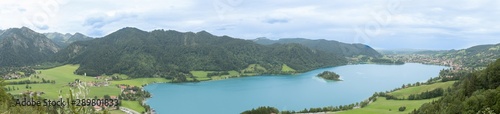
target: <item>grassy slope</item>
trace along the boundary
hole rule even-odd
[[[263,67],[258,64],[251,64],[246,68],[241,71],[242,72],[256,72],[256,70],[258,70],[266,72],[267,70],[267,69]],[[258,74],[256,73],[248,73],[248,75],[254,74]]]
[[[9,93],[16,94],[27,91],[27,90],[34,91],[42,91],[46,93],[41,96],[50,99],[54,99],[58,98],[60,89],[62,91],[63,97],[67,97],[67,94],[69,94],[70,87],[67,86],[68,82],[72,82],[76,79],[83,81],[104,81],[102,80],[98,80],[93,77],[88,77],[80,75],[76,75],[72,73],[80,66],[78,65],[64,65],[62,66],[44,70],[36,70],[42,73],[37,75],[41,78],[37,79],[32,76],[29,78],[25,78],[17,80],[10,80],[6,82],[13,81],[17,81],[30,79],[39,81],[43,78],[47,80],[54,80],[57,82],[54,84],[28,84],[33,88],[29,89],[26,89],[26,85],[8,85],[5,87],[10,87],[19,88],[19,90],[9,91]],[[121,90],[114,85],[119,84],[127,84],[133,86],[139,86],[155,82],[171,82],[163,78],[138,78],[134,79],[115,81],[109,81],[112,83],[108,86],[104,87],[87,87],[89,91],[86,98],[93,98],[94,96],[101,97],[105,95],[112,95],[116,96],[119,95]],[[144,108],[140,106],[139,101],[126,101],[122,103],[124,108],[125,107],[135,110],[139,112],[144,111]],[[114,111],[112,112],[121,114],[121,111]],[[125,78],[128,76],[118,75],[123,78]],[[75,87],[74,90],[78,91]]]
[[[206,74],[211,73],[216,71],[190,71],[191,75],[192,73],[194,77],[195,76],[197,80],[201,81],[212,80],[210,79],[214,80],[225,79],[232,77],[235,77],[236,75],[236,77],[240,75],[237,71],[231,70],[233,71],[228,71],[229,75],[213,76],[210,78],[206,76],[208,75]]]
[[[334,112],[332,113],[349,114],[402,114],[406,114],[418,108],[423,104],[435,100],[440,99],[438,98],[429,99],[423,100],[387,100],[383,97],[379,97],[376,101],[370,104],[366,107],[347,111],[339,112]],[[425,85],[414,87],[407,88],[392,92],[393,93],[389,93],[393,95],[398,95],[399,97],[404,96],[408,96],[411,94],[416,94],[429,90],[429,91],[440,87],[445,88],[449,87],[453,85],[454,81],[449,81],[451,82],[437,83],[429,85]],[[402,106],[406,106],[406,110],[402,112],[398,112],[398,108]],[[390,108],[393,111],[389,111]]]
[[[294,69],[290,67],[285,64],[282,65],[282,70],[283,72],[287,72],[292,71],[290,72],[294,72],[297,70],[294,70]]]
[[[197,78],[195,79],[201,80],[199,81],[210,80],[209,76],[208,78],[207,75],[209,73],[215,72],[213,71],[190,71],[191,74]]]
[[[141,106],[139,102],[137,101],[130,101],[122,100],[121,102],[123,107],[125,107],[129,108],[138,112],[142,112],[145,111],[145,108]]]
[[[36,80],[41,81],[42,78],[49,80],[54,80],[57,82],[54,84],[28,84],[33,88],[29,89],[25,89],[26,85],[7,85],[7,87],[12,86],[19,88],[19,90],[9,91],[9,93],[16,94],[27,91],[27,90],[32,91],[42,91],[46,93],[41,96],[50,99],[56,99],[59,95],[59,91],[63,91],[62,92],[63,97],[68,96],[65,94],[69,94],[70,87],[67,86],[68,83],[74,81],[77,79],[84,81],[101,81],[103,80],[98,80],[92,77],[88,77],[74,74],[72,73],[80,66],[76,65],[63,65],[65,66],[56,67],[51,69],[43,70],[36,70],[42,73],[37,75],[41,78],[38,79],[31,76],[31,80]],[[90,97],[96,96],[100,97],[107,94],[110,95],[118,95],[121,90],[114,86],[109,86],[107,87],[86,87],[91,91],[86,94]]]
[[[127,114],[125,112],[118,110],[112,110],[108,112],[111,114]]]
[[[366,107],[347,111],[341,112],[337,112],[340,114],[406,114],[418,108],[423,104],[429,102],[433,100],[437,100],[438,98],[429,99],[423,100],[415,100],[411,101],[407,100],[387,100],[383,97],[379,97],[376,102],[374,102],[370,104]],[[402,112],[398,111],[398,108],[402,106],[406,106],[406,110]],[[391,109],[391,111],[388,110]]]
[[[435,89],[437,88],[441,88],[446,89],[447,87],[451,87],[455,81],[448,81],[450,82],[438,83],[437,83],[429,85],[423,85],[416,87],[411,87],[403,89],[398,91],[392,92],[390,94],[396,97],[400,98],[404,97],[407,98],[410,94],[421,93],[426,91],[430,91]]]

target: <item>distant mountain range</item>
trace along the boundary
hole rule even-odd
[[[74,42],[78,41],[82,41],[91,40],[94,38],[86,36],[80,33],[71,34],[67,33],[65,34],[54,32],[51,33],[43,33],[46,37],[50,39],[60,47],[64,47],[63,48]]]
[[[382,55],[372,48],[370,46],[362,44],[349,44],[336,41],[332,40],[326,40],[322,39],[318,40],[314,40],[301,38],[285,38],[277,40],[272,40],[265,38],[258,38],[253,40],[255,42],[259,44],[267,45],[276,44],[274,43],[283,44],[288,44],[295,43],[303,45],[310,48],[319,50],[335,54],[336,55],[340,55],[346,57],[353,57],[361,55],[363,55],[376,58],[382,57]]]

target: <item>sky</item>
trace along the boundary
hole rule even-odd
[[[135,27],[143,30],[150,31],[157,29],[174,30],[185,32],[191,31],[196,32],[204,30],[218,36],[226,35],[237,38],[246,39],[254,39],[260,37],[265,37],[270,39],[289,38],[302,38],[335,40],[347,43],[361,43],[366,44],[376,49],[428,49],[437,50],[460,49],[483,44],[495,44],[500,43],[500,0],[494,0],[360,0],[1,0],[0,5],[0,29],[17,28],[24,26],[28,27],[38,32],[49,32],[72,33],[79,32],[92,37],[102,37],[124,27]]]

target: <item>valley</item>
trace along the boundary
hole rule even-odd
[[[466,1],[396,0],[315,0],[311,1],[287,0],[130,0],[123,1],[108,0],[1,0],[0,5],[0,101],[0,114],[500,114],[500,48],[499,27],[500,1],[490,0]],[[38,105],[50,100],[49,105]]]
[[[124,113],[117,108],[121,107],[138,112],[163,112],[163,108],[158,108],[158,101],[167,102],[158,99],[156,89],[170,88],[170,86],[191,85],[210,83],[225,83],[237,80],[245,80],[244,83],[252,83],[252,79],[258,79],[262,81],[258,84],[248,84],[253,85],[265,84],[266,80],[278,84],[284,80],[303,80],[291,87],[302,88],[308,87],[328,89],[332,92],[345,91],[331,85],[338,86],[360,83],[368,76],[378,77],[362,84],[377,84],[374,80],[382,78],[392,82],[399,78],[383,76],[411,76],[390,84],[384,85],[368,91],[352,85],[348,88],[355,90],[359,93],[350,93],[357,98],[339,102],[325,95],[336,96],[328,92],[319,97],[326,100],[316,100],[312,103],[287,103],[291,104],[301,104],[302,106],[285,106],[279,110],[287,109],[292,112],[323,112],[340,111],[337,113],[397,113],[398,108],[404,105],[406,109],[402,112],[409,112],[417,109],[423,104],[440,99],[436,97],[420,100],[403,100],[411,96],[418,96],[427,91],[431,91],[437,88],[447,88],[470,72],[486,69],[486,64],[496,58],[498,45],[479,46],[456,51],[425,51],[401,54],[381,55],[370,47],[362,44],[347,44],[335,41],[315,40],[296,38],[277,40],[272,40],[259,38],[255,40],[245,40],[224,36],[216,36],[204,31],[196,32],[179,32],[171,30],[164,30],[144,31],[136,28],[125,27],[101,38],[91,38],[79,33],[72,34],[50,33],[39,34],[27,28],[15,28],[7,30],[1,35],[0,52],[7,52],[11,55],[20,55],[24,53],[31,53],[42,58],[9,59],[3,58],[8,62],[0,62],[3,68],[5,91],[16,97],[27,95],[50,99],[68,98],[71,89],[73,97],[93,99],[120,99],[121,105],[113,107],[95,106],[87,109],[102,113]],[[314,77],[321,71],[327,69],[339,69],[358,66],[367,68],[355,68],[338,71],[344,81],[338,82],[328,82],[323,85],[316,85],[324,79]],[[413,74],[395,74],[375,75],[381,72],[390,73],[384,69],[413,72]],[[240,110],[226,113],[236,113],[249,108],[273,103],[262,104],[261,103],[232,108]],[[9,43],[10,39],[15,39],[19,42],[26,44],[25,50],[19,51],[19,43],[13,42]],[[384,96],[369,96],[372,92],[386,91]],[[159,95],[185,99],[193,99],[197,97],[183,98],[172,93],[167,95]],[[427,66],[423,67],[416,63],[441,65],[450,67],[450,69],[440,66]],[[280,98],[270,99],[259,96],[256,101],[271,101]],[[222,95],[207,96],[216,99],[220,96],[231,97],[221,92]],[[180,93],[190,93],[175,89],[166,91]],[[345,106],[342,108],[335,107],[314,108],[334,105]],[[318,91],[304,91],[298,93],[322,93]],[[248,94],[263,92],[250,89]],[[198,99],[196,104],[203,104],[204,99]],[[401,88],[387,91],[402,84]],[[427,74],[418,73],[413,71],[426,71]],[[377,97],[378,101],[371,101],[373,97]],[[310,110],[300,110],[309,106]],[[295,93],[302,98],[307,96]],[[419,66],[414,68],[406,69],[410,66]],[[310,83],[310,85],[303,85],[299,83]],[[222,111],[212,107],[213,111]],[[34,52],[41,49],[43,53]],[[371,98],[369,102],[362,99]],[[283,90],[270,90],[264,92],[277,91]],[[207,93],[198,93],[194,95],[201,95]],[[355,69],[364,69],[359,72]],[[243,86],[234,84],[234,87]],[[31,36],[36,36],[33,41]],[[193,90],[202,92],[205,90]]]

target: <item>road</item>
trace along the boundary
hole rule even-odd
[[[122,111],[128,114],[142,114],[134,110],[124,107],[119,107],[121,111]]]

